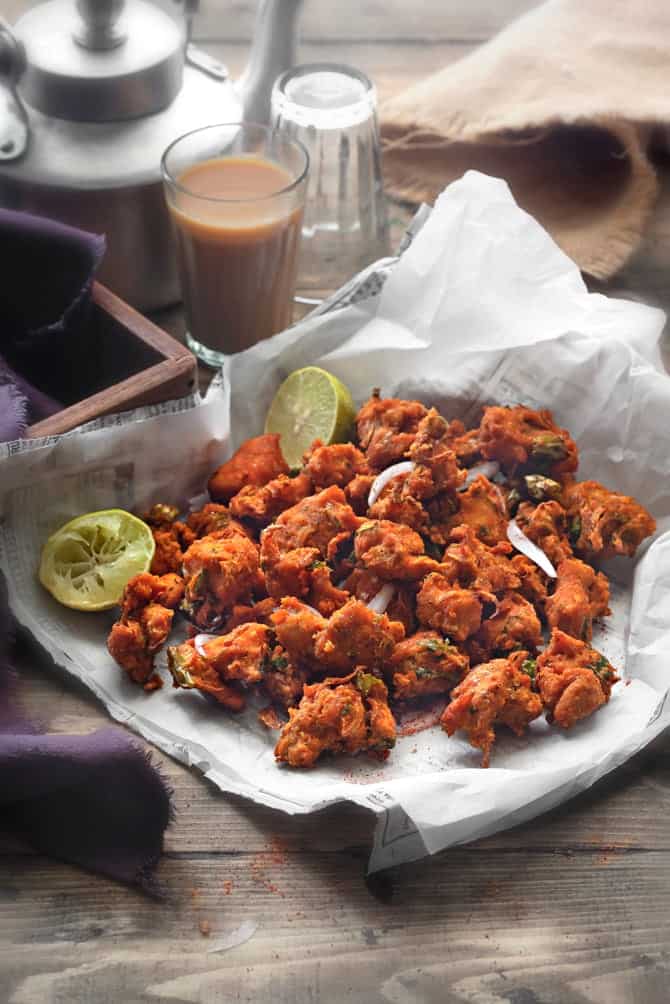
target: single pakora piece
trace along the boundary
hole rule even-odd
[[[255,585],[259,568],[258,547],[245,536],[226,537],[224,530],[195,540],[184,556],[183,568],[186,581],[183,609],[195,624],[204,629],[209,629],[220,624],[234,604],[249,599]]]
[[[513,550],[509,543],[501,542],[493,547],[489,547],[484,544],[471,526],[461,525],[453,530],[450,536],[450,543],[445,552],[445,560],[449,559],[457,564],[459,583],[464,587],[483,590],[495,594],[501,594],[507,591],[519,589],[521,582],[517,571],[508,556]]]
[[[368,465],[364,455],[353,443],[338,443],[330,445],[325,445],[319,440],[315,440],[303,459],[305,474],[310,477],[317,491],[333,485],[343,488],[360,475],[365,475],[369,473]]]
[[[396,726],[387,702],[388,693],[385,684],[372,674],[356,671],[344,678],[327,679],[322,682],[305,686],[303,696],[298,707],[289,709],[289,720],[283,729],[275,749],[276,759],[295,767],[311,767],[324,752],[354,755],[365,751],[379,759],[385,759],[395,744]]]
[[[236,518],[250,520],[257,526],[267,526],[283,512],[292,507],[312,493],[313,487],[310,477],[303,473],[293,477],[282,475],[260,486],[246,485],[239,493],[233,497],[230,503],[230,511]]]
[[[388,663],[388,669],[392,680],[393,696],[400,701],[449,692],[457,685],[469,669],[469,658],[447,639],[434,631],[420,631],[397,644]]]
[[[355,557],[364,567],[384,581],[395,580],[417,580],[430,573],[439,569],[439,563],[425,555],[425,545],[420,535],[407,526],[386,520],[369,520],[362,522],[355,535]]]
[[[160,688],[162,684],[160,677],[154,673],[154,657],[168,638],[174,614],[174,609],[180,602],[184,589],[184,582],[178,575],[168,574],[159,577],[149,573],[140,573],[128,581],[122,598],[120,619],[112,626],[108,639],[108,650],[117,663],[126,671],[132,680],[143,685],[144,689],[148,691]]]
[[[277,644],[272,651],[265,668],[263,683],[264,688],[272,703],[286,709],[291,708],[298,704],[303,692],[304,685],[309,679],[309,671],[303,666],[299,666],[292,662],[287,651]]]
[[[232,518],[230,510],[224,505],[217,503],[207,503],[200,509],[189,513],[186,524],[193,533],[195,538],[200,538],[219,531],[225,536],[233,536],[237,535],[250,536],[248,531],[236,519]]]
[[[493,616],[484,620],[474,640],[473,655],[476,651],[480,657],[476,661],[486,661],[494,655],[501,655],[519,649],[527,649],[534,652],[542,641],[541,625],[536,612],[531,603],[518,593],[511,592],[506,594],[499,603]]]
[[[355,513],[359,516],[365,516],[368,509],[368,501],[369,495],[375,476],[371,474],[361,474],[353,478],[345,487],[345,496],[347,501]]]
[[[549,645],[537,659],[535,680],[549,722],[554,722],[566,729],[571,727],[609,701],[612,686],[620,679],[607,659],[585,642],[554,628],[552,632]]]
[[[466,467],[473,466],[481,459],[481,454],[479,438],[479,427],[467,431],[462,421],[453,418],[448,424],[447,440],[461,465]]]
[[[263,681],[265,666],[270,654],[271,632],[267,625],[249,622],[234,628],[231,632],[202,642],[199,647],[201,656],[218,674],[226,682],[238,682],[248,687]]]
[[[564,560],[558,565],[555,591],[547,600],[545,605],[547,621],[550,628],[557,628],[566,633],[584,641],[590,641],[592,637],[592,623],[595,618],[609,613],[609,585],[606,577],[578,559],[573,558]]]
[[[327,625],[327,620],[310,607],[290,596],[283,599],[270,618],[279,644],[286,650],[292,662],[301,665],[314,666],[317,661],[315,649],[315,639]]]
[[[280,436],[276,434],[265,434],[248,440],[240,446],[230,459],[220,466],[210,477],[208,483],[208,490],[211,497],[215,502],[227,503],[246,485],[263,485],[282,474],[289,475],[289,470],[280,448]]]
[[[515,519],[519,527],[530,540],[537,544],[555,566],[565,559],[573,556],[572,550],[568,537],[568,527],[566,511],[558,502],[551,501],[535,505],[529,502],[523,502],[518,508]]]
[[[407,475],[398,475],[390,480],[384,487],[378,498],[368,510],[368,515],[371,519],[389,521],[407,526],[420,534],[427,533],[429,524],[429,515],[419,499],[407,493],[406,488]]]
[[[643,506],[631,497],[611,491],[596,481],[571,483],[566,490],[570,538],[577,553],[589,559],[598,558],[602,559],[622,555],[633,556],[643,540],[655,532],[656,522]]]
[[[327,558],[330,544],[345,538],[355,530],[362,521],[353,511],[347,502],[342,489],[336,486],[331,486],[317,494],[307,497],[281,514],[276,521],[265,529],[261,536],[261,564],[266,573],[278,562],[295,549],[314,549],[322,560]]]
[[[538,616],[543,616],[547,594],[548,577],[536,564],[524,555],[518,553],[510,560],[520,580],[518,590],[534,607]]]
[[[168,664],[175,688],[194,689],[211,696],[219,703],[233,711],[242,711],[247,703],[243,690],[239,684],[226,682],[208,660],[203,657],[196,648],[194,638],[182,644],[167,648]]]
[[[403,487],[404,494],[417,499],[428,499],[445,492],[455,492],[466,478],[466,471],[460,467],[455,454],[449,443],[448,422],[432,407],[419,423],[416,435],[408,451],[408,458],[416,464],[406,477]]]
[[[523,668],[529,654],[523,651],[517,651],[505,659],[497,659],[482,664],[471,670],[452,692],[450,701],[441,718],[442,728],[452,737],[458,729],[465,731],[470,745],[483,751],[482,767],[489,767],[490,752],[495,740],[494,725],[506,725],[517,735],[522,735],[529,723],[542,713],[542,703],[539,696],[531,689],[531,678]]]
[[[272,613],[277,609],[277,601],[270,596],[252,604],[235,604],[223,625],[223,632],[228,633],[240,625],[251,622],[269,625]]]
[[[575,471],[578,465],[578,455],[576,445],[566,430],[557,426],[549,409],[533,410],[522,405],[511,407],[493,406],[485,408],[479,430],[479,439],[482,456],[487,459],[499,462],[506,473],[513,475],[520,469],[536,471],[545,471],[554,477]]]
[[[471,590],[455,585],[441,574],[433,573],[426,577],[417,595],[417,615],[419,622],[439,631],[457,641],[463,641],[476,633],[481,626],[483,609],[482,595]],[[491,595],[490,599],[493,603],[496,599]]]
[[[331,570],[326,562],[318,562],[311,568],[311,578],[309,594],[307,598],[310,605],[314,607],[325,617],[329,617],[348,602],[351,597],[348,591],[337,587],[332,583]]]
[[[317,660],[326,669],[333,672],[347,673],[357,666],[365,668],[380,668],[390,656],[395,646],[404,636],[404,629],[400,623],[390,621],[386,614],[378,614],[359,601],[352,599],[333,614],[315,639],[314,650]]]
[[[449,517],[446,525],[450,533],[459,525],[470,525],[477,535],[485,544],[492,546],[506,539],[506,531],[509,518],[505,500],[499,488],[483,475],[478,475],[466,489],[455,496],[457,510]]]
[[[373,472],[379,472],[404,458],[416,435],[420,421],[426,416],[427,410],[419,401],[409,401],[392,398],[382,399],[379,390],[374,390],[370,399],[361,407],[356,419],[357,433],[360,447],[365,454],[368,465]]]

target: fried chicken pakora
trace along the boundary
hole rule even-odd
[[[567,729],[588,716],[609,701],[612,686],[619,680],[615,670],[606,658],[586,643],[554,627],[548,646],[537,659],[535,677],[537,687],[549,721]]]
[[[246,485],[230,500],[230,511],[236,518],[248,520],[260,527],[267,526],[282,513],[310,495],[313,490],[312,482],[308,474],[302,473],[293,478],[282,474],[263,485]]]
[[[363,520],[355,535],[355,557],[364,567],[384,581],[395,580],[417,580],[439,568],[439,563],[425,555],[425,546],[421,536],[407,526],[386,520]]]
[[[469,658],[447,639],[435,631],[420,631],[397,644],[387,664],[392,684],[392,696],[400,702],[436,694],[448,693],[459,683],[469,668]]]
[[[156,576],[150,573],[140,573],[129,580],[123,592],[120,618],[111,628],[107,644],[110,654],[133,681],[140,684],[148,691],[162,687],[161,677],[154,673],[154,660],[157,653],[167,640],[172,624],[175,609],[181,601],[184,590],[184,582],[179,576],[169,573],[162,576]]]
[[[482,767],[489,767],[490,753],[495,740],[495,725],[505,725],[517,735],[522,735],[530,722],[539,717],[542,711],[542,703],[539,696],[531,688],[531,677],[524,670],[524,664],[528,658],[528,652],[516,651],[507,658],[496,659],[482,664],[471,670],[452,692],[451,699],[441,718],[442,727],[450,737],[460,730],[465,731],[469,744],[483,751]]]
[[[465,489],[454,497],[458,508],[448,517],[446,525],[449,533],[462,524],[471,527],[484,544],[492,546],[506,539],[506,533],[509,516],[501,489],[480,473]]]
[[[631,497],[611,491],[594,480],[570,484],[566,490],[570,537],[576,553],[591,560],[609,558],[620,554],[632,557],[643,540],[655,532],[656,522],[643,506]]]
[[[563,560],[558,566],[555,590],[548,598],[545,605],[547,622],[550,629],[557,628],[566,633],[584,641],[591,641],[593,619],[609,613],[609,584],[603,573],[596,573],[593,568],[577,558]]]
[[[493,656],[506,654],[519,649],[528,649],[533,653],[542,642],[542,633],[540,621],[531,603],[518,593],[509,591],[499,602],[494,614],[482,622],[481,627],[472,640],[472,645],[469,649],[471,656],[476,652],[478,657],[472,662],[484,662],[490,660]]]
[[[479,630],[482,622],[483,608],[483,597],[478,593],[470,589],[465,589],[452,583],[440,573],[431,573],[425,578],[417,595],[417,617],[420,623],[441,632],[456,641],[464,641]],[[490,596],[491,602],[495,602],[495,597]]]
[[[195,541],[184,554],[183,569],[186,584],[182,608],[196,625],[206,630],[220,624],[235,604],[249,598],[253,590],[259,568],[259,555],[257,546],[245,535],[226,536],[226,531],[218,531]]]
[[[355,478],[369,474],[368,464],[364,455],[357,447],[350,443],[338,443],[330,445],[325,445],[317,439],[303,459],[304,463],[303,472],[313,481],[314,489],[318,491],[333,485],[344,488],[352,482]]]
[[[276,434],[265,434],[248,440],[240,446],[230,459],[220,466],[211,476],[208,482],[208,490],[211,497],[215,502],[227,503],[246,485],[263,485],[283,474],[288,476],[289,470],[280,448],[280,436]]]
[[[549,409],[533,410],[521,405],[511,407],[492,406],[485,408],[479,429],[479,441],[482,456],[488,460],[497,461],[507,474],[514,474],[520,469],[543,471],[555,476],[576,471],[578,464],[577,448],[566,429],[558,428]]]
[[[366,752],[378,759],[385,759],[395,744],[396,724],[387,702],[388,692],[383,681],[369,673],[356,671],[345,677],[326,679],[321,682],[305,686],[303,696],[298,707],[289,709],[289,721],[283,728],[275,749],[275,758],[294,767],[310,768],[324,752],[353,754]]]
[[[396,643],[404,638],[404,629],[400,623],[390,621],[386,614],[378,614],[359,601],[351,599],[331,616],[326,625],[315,638],[314,650],[317,661],[329,672],[349,673],[357,666],[368,669],[380,668],[390,655]]]
[[[530,540],[537,544],[555,566],[565,559],[573,557],[568,535],[567,513],[558,502],[551,501],[535,505],[529,502],[522,503],[518,508],[515,519],[520,528]]]
[[[490,547],[484,544],[470,525],[462,525],[455,528],[450,535],[450,543],[445,552],[444,561],[452,561],[456,564],[459,584],[467,588],[480,589],[490,593],[502,594],[510,590],[518,590],[521,585],[521,579],[509,556],[513,549],[506,541]]]
[[[420,421],[413,441],[407,452],[409,459],[414,462],[414,469],[408,473],[402,489],[406,495],[416,499],[428,499],[445,492],[454,493],[466,478],[466,471],[460,467],[455,454],[449,443],[448,424],[433,407]]]
[[[408,401],[394,398],[382,399],[377,389],[358,412],[356,422],[359,445],[364,454],[371,471],[377,473],[403,459],[414,441],[421,420],[426,416],[428,409],[417,401]]]
[[[237,712],[243,710],[246,705],[246,698],[243,690],[239,684],[226,682],[212,665],[197,650],[194,638],[182,644],[167,648],[168,667],[172,676],[174,688],[194,689],[213,698],[219,703],[230,710]]]

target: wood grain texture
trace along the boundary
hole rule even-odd
[[[169,830],[158,874],[168,893],[165,903],[44,858],[11,836],[0,836],[0,1001],[15,1004],[116,1004],[130,1002],[251,1002],[291,1004],[350,1001],[378,1004],[666,1004],[670,979],[670,736],[596,786],[548,815],[489,838],[365,880],[374,817],[355,806],[339,806],[309,817],[289,817],[220,793],[198,775],[161,754],[154,754],[174,789],[177,818]],[[340,60],[358,66],[374,77],[381,99],[462,55],[533,3],[522,0],[472,0],[467,5],[425,0],[415,3],[305,0],[299,58]],[[23,692],[31,713],[49,720],[53,731],[85,733],[109,724],[105,711],[88,693],[26,648],[21,657]],[[669,306],[670,172],[664,176],[661,208],[642,247],[620,276],[601,290]],[[238,75],[246,59],[254,4],[204,0],[196,34]],[[156,321],[178,336],[184,329],[179,311],[166,311]],[[409,212],[393,205],[394,234],[400,233]],[[6,0],[2,12],[10,18],[27,0]]]

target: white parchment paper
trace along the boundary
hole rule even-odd
[[[352,286],[350,306],[321,314],[233,358],[205,397],[111,418],[66,436],[0,447],[0,559],[15,614],[66,671],[79,678],[104,702],[111,715],[180,760],[196,767],[220,787],[290,813],[313,811],[339,800],[352,800],[378,814],[370,870],[413,859],[517,823],[546,810],[587,787],[635,753],[670,724],[670,442],[670,380],[658,369],[662,312],[641,305],[588,293],[577,269],[535,221],[516,206],[505,183],[471,172],[446,189],[400,261],[373,269]],[[148,695],[129,682],[107,653],[105,642],[113,614],[85,615],[58,606],[35,579],[41,545],[52,530],[79,512],[119,506],[139,511],[153,501],[182,502],[203,489],[208,473],[243,439],[260,431],[273,393],[287,372],[314,362],[341,376],[360,404],[377,385],[387,394],[418,397],[450,416],[475,421],[483,403],[521,403],[552,408],[558,423],[569,427],[581,451],[580,475],[638,497],[658,519],[658,532],[634,562],[609,562],[614,613],[593,639],[624,675],[606,708],[566,733],[535,721],[524,738],[500,733],[489,770],[479,769],[479,754],[458,737],[450,739],[436,727],[401,738],[386,764],[339,757],[302,772],[274,764],[275,736],[256,722],[256,706],[234,717],[196,694],[170,688]]]

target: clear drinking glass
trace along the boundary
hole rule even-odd
[[[272,96],[272,123],[285,136],[303,143],[310,155],[310,170],[299,257],[296,300],[317,304],[325,293],[337,288],[363,267],[388,253],[388,223],[383,187],[375,87],[364,74],[348,66],[328,63],[313,63],[293,68],[280,76],[274,86]]]
[[[234,123],[205,127],[186,134],[169,145],[162,158],[164,189],[177,240],[178,262],[187,323],[186,341],[190,349],[209,366],[221,366],[225,354],[238,352],[285,328],[292,322],[293,298],[309,159],[301,143],[263,125]]]

